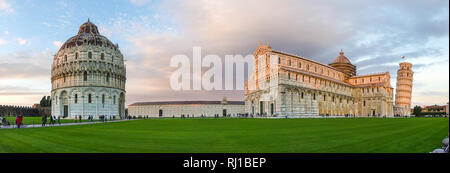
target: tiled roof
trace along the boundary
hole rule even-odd
[[[133,106],[150,105],[177,105],[196,104],[222,104],[222,101],[158,101],[154,102],[137,102],[130,105],[128,106]],[[243,101],[227,101],[227,105],[245,105],[245,102]]]

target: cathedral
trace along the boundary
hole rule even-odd
[[[89,21],[80,26],[78,34],[68,39],[54,56],[53,63],[51,69],[51,81],[52,85],[51,94],[52,101],[51,108],[51,112],[52,116],[58,116],[72,118],[80,116],[84,117],[91,116],[97,118],[100,116],[110,116],[116,118],[125,116],[125,93],[126,71],[123,56],[117,44],[113,44],[110,40],[99,33],[97,26]]]
[[[384,72],[366,75],[357,75],[356,66],[351,63],[342,50],[332,63],[327,65],[304,57],[275,50],[270,46],[260,44],[254,53],[254,69],[245,85],[245,112],[254,115],[272,116],[305,117],[335,116],[340,117],[394,117],[394,95],[389,72]],[[411,97],[404,98],[410,102]],[[410,67],[406,70],[411,70]]]

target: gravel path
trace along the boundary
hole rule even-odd
[[[57,123],[53,125],[46,124],[46,126],[42,126],[41,124],[33,124],[23,125],[19,128],[37,128],[48,127],[63,126],[80,125],[90,124],[105,123],[121,122],[124,121],[132,121],[130,120],[115,120],[111,121],[111,120],[106,122],[98,121],[90,122],[72,123],[67,123],[57,124]],[[11,125],[9,126],[0,126],[0,129],[8,129],[17,128],[17,126],[15,125]]]

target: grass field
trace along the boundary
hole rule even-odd
[[[233,153],[237,152],[252,153],[340,153],[425,153],[441,146],[441,141],[449,132],[449,118],[443,118],[376,119],[362,118],[360,119],[155,119],[71,126],[21,129],[8,129],[0,130],[0,152],[58,152],[82,153],[89,152],[146,152],[159,153],[163,152],[178,153],[190,152],[197,153],[206,152]]]

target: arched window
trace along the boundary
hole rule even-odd
[[[302,68],[302,65],[300,61],[298,63],[298,67],[301,68]]]
[[[87,77],[87,72],[85,71],[83,75],[84,79],[84,81],[87,81],[88,75]]]
[[[105,104],[105,95],[103,93],[102,98],[102,104]]]
[[[114,62],[114,56],[112,56],[111,59],[112,62]]]
[[[78,59],[78,53],[75,53],[75,59]]]
[[[78,101],[78,96],[79,95],[75,94],[74,101],[75,105]]]
[[[106,78],[106,82],[109,83],[110,74],[108,73],[107,72]]]
[[[326,101],[326,95],[323,95],[323,100]]]
[[[88,52],[88,58],[91,59],[92,59],[92,52]]]
[[[66,76],[64,74],[63,78],[64,84],[66,81]]]
[[[88,103],[92,103],[92,95],[90,93],[88,96]]]
[[[281,58],[278,58],[278,64],[281,64]]]
[[[104,60],[104,53],[101,53],[101,60]]]
[[[64,58],[64,62],[67,62],[67,55],[65,55]]]
[[[363,104],[363,106],[366,106],[366,103],[364,99]]]
[[[291,66],[291,60],[289,58],[288,62],[288,66]]]
[[[309,64],[307,64],[307,69],[309,72]]]
[[[113,104],[116,104],[116,96],[114,94],[113,99]]]
[[[304,97],[304,93],[302,91],[301,95],[301,99],[305,98]]]
[[[288,73],[288,78],[290,81],[290,73]]]
[[[313,100],[316,100],[316,94],[314,92],[313,96]]]

